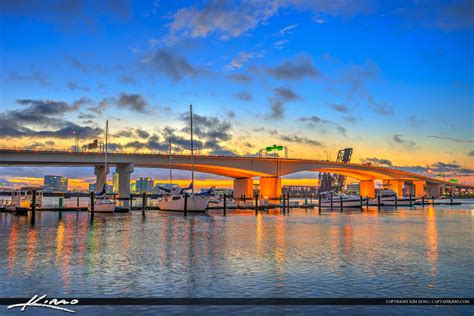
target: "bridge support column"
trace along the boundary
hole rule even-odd
[[[118,173],[119,177],[118,190],[120,200],[121,199],[127,199],[127,201],[130,197],[130,175],[134,170],[134,165],[132,164],[117,164],[116,171]]]
[[[266,197],[270,199],[276,199],[280,198],[282,192],[281,183],[281,178],[279,177],[261,177],[260,180],[260,194],[262,197]]]
[[[98,192],[102,191],[103,188],[106,181],[106,174],[108,174],[110,169],[108,166],[106,172],[105,171],[105,166],[103,165],[96,165],[94,168],[94,173],[96,176],[96,192]]]
[[[384,188],[390,189],[394,191],[399,197],[403,196],[403,189],[404,181],[392,180],[383,180],[383,182],[382,184]]]
[[[435,196],[433,197],[438,198],[440,197],[441,185],[436,183],[428,183],[427,186],[428,196]]]
[[[416,198],[421,198],[423,195],[424,197],[424,188],[426,184],[426,181],[425,181],[419,180],[421,181],[413,181],[414,190],[414,194]]]
[[[243,195],[244,195],[248,198],[252,198],[253,196],[253,179],[251,178],[241,178],[239,179],[234,179],[233,182],[233,194],[234,198],[239,198]]]
[[[360,195],[364,197],[367,196],[370,198],[375,198],[375,188],[374,181],[372,180],[361,180],[360,183]]]

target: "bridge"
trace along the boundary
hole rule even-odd
[[[463,189],[470,192],[474,191],[474,186],[447,182],[415,173],[390,168],[361,164],[304,159],[251,157],[233,156],[210,156],[196,155],[194,159],[194,171],[224,176],[233,178],[234,196],[238,198],[242,195],[253,196],[253,177],[260,177],[260,195],[270,198],[277,198],[281,196],[281,177],[303,171],[327,172],[348,176],[360,180],[360,194],[364,196],[375,197],[375,180],[382,180],[384,185],[401,195],[403,188],[408,189],[411,194],[417,197],[428,196],[439,197],[441,191],[448,189]],[[32,150],[18,150],[0,149],[0,165],[7,166],[92,166],[97,179],[97,187],[102,187],[105,182],[104,152],[83,152]],[[133,153],[125,153],[116,152],[108,154],[107,175],[110,165],[115,166],[119,179],[119,198],[130,198],[130,176],[135,167],[146,168],[168,168],[184,170],[192,170],[191,155],[176,155]]]

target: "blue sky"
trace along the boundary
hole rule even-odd
[[[269,1],[78,1],[7,1],[1,2],[0,117],[1,146],[18,146],[68,148],[73,144],[72,130],[82,128],[83,144],[101,135],[105,120],[110,119],[113,143],[118,150],[163,150],[166,139],[173,138],[177,144],[187,139],[185,113],[190,102],[201,117],[200,140],[207,153],[250,154],[271,143],[289,146],[291,156],[323,159],[329,151],[334,158],[338,149],[353,146],[355,162],[371,159],[388,159],[393,165],[430,168],[446,172],[438,163],[449,164],[456,170],[469,174],[473,168],[473,107],[474,5],[472,1],[307,1],[303,0]]]

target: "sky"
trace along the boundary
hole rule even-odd
[[[202,154],[251,155],[272,144],[288,146],[289,157],[335,160],[339,148],[354,148],[353,162],[369,162],[383,166],[397,167],[426,174],[442,174],[466,183],[474,183],[474,130],[473,126],[474,82],[474,1],[363,1],[334,0],[202,1],[131,1],[115,0],[89,1],[69,0],[61,1],[5,0],[0,2],[0,147],[38,149],[73,149],[75,132],[80,131],[80,146],[104,137],[105,120],[109,121],[110,150],[133,152],[166,152],[171,139],[174,152],[187,153],[189,146],[189,104],[193,104],[196,141]],[[42,168],[0,167],[0,181],[11,185],[39,181],[46,174],[57,174],[75,178],[74,185],[80,187],[94,181],[92,168]],[[148,176],[165,179],[169,171],[138,169],[131,177]],[[176,178],[189,176],[185,171],[176,171]],[[315,177],[307,173],[293,177]],[[200,174],[202,179],[215,177]]]

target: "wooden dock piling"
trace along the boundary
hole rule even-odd
[[[378,208],[380,211],[381,205],[381,198],[379,194],[377,197],[377,202]]]
[[[94,206],[95,194],[92,190],[90,193],[90,201],[91,215],[90,219],[91,223],[93,222],[94,218]]]
[[[36,206],[36,190],[32,190],[32,200],[31,211],[31,215],[30,224],[33,225],[35,224],[35,220]]]
[[[142,195],[142,215],[145,216],[145,212],[146,208],[147,200],[146,192],[143,192]]]
[[[188,196],[187,192],[185,192],[184,197],[184,216],[187,216],[187,208]]]
[[[226,193],[224,193],[223,200],[223,213],[225,217],[226,215],[226,211],[227,205],[226,196],[227,198]]]
[[[343,212],[343,198],[344,197],[340,196],[340,212]]]
[[[321,207],[322,209],[321,200],[321,196],[322,195],[318,194],[318,212],[321,213]]]

